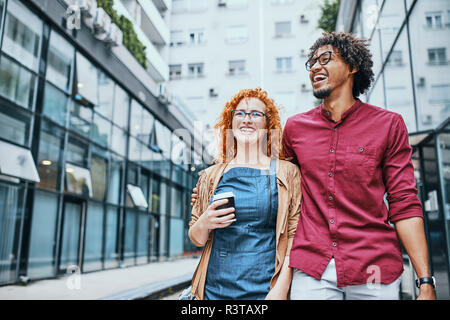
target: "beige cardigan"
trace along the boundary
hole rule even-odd
[[[301,197],[301,176],[299,168],[290,162],[278,159],[276,173],[278,193],[278,209],[276,225],[276,251],[275,272],[271,279],[270,288],[275,285],[286,256],[288,256],[291,248],[299,217]],[[211,166],[199,173],[199,179],[197,184],[198,198],[192,210],[192,215],[190,223],[190,228],[197,221],[201,214],[207,210],[211,196],[213,195],[227,165],[222,163]],[[214,232],[211,232],[198,266],[193,276],[191,293],[199,300],[203,300],[204,296],[204,289],[208,265],[212,247]],[[194,244],[200,247],[202,245],[193,241]]]

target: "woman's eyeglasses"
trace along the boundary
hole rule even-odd
[[[312,58],[308,60],[305,64],[306,68],[307,71],[311,71],[311,70],[318,60],[320,65],[326,65],[331,59],[332,51],[327,51],[323,53],[316,58]]]
[[[240,119],[244,119],[247,115],[253,120],[259,120],[265,117],[265,115],[263,112],[259,111],[243,112],[245,111],[239,110],[232,110],[232,116]]]

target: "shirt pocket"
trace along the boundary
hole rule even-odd
[[[375,171],[376,163],[376,148],[368,146],[360,145],[348,145],[346,148],[345,162],[344,167],[344,176],[348,179],[361,183],[369,183]]]

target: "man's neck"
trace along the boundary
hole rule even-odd
[[[323,100],[323,108],[331,113],[331,118],[337,123],[341,118],[343,113],[353,106],[356,101],[351,92],[334,92],[328,97]]]

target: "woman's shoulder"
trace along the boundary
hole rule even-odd
[[[289,174],[300,173],[299,167],[295,164],[289,161],[285,160],[279,160],[279,163],[280,169],[284,171]]]
[[[221,163],[216,163],[206,168],[199,172],[199,175],[202,176],[213,176],[222,168],[227,164]]]

